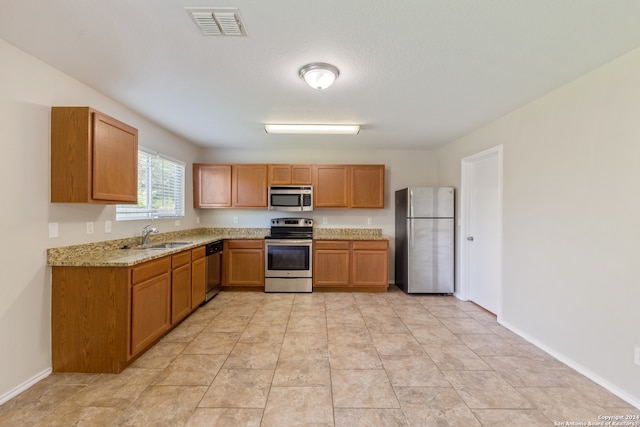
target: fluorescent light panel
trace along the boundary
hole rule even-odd
[[[360,129],[360,125],[329,125],[307,124],[265,124],[265,132],[269,134],[350,134],[354,135],[359,133]]]

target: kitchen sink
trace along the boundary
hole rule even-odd
[[[167,249],[178,248],[187,245],[191,244],[193,242],[164,242],[166,243],[162,243],[150,246],[149,249]]]
[[[142,246],[134,246],[133,249],[158,249],[156,250],[165,249],[172,249],[181,247],[187,245],[191,244],[193,242],[185,242],[175,241],[173,242],[167,242],[150,245]],[[123,249],[130,249],[126,245]]]

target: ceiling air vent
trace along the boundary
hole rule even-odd
[[[202,8],[188,7],[185,8],[204,35],[223,36],[246,36],[246,32],[238,8]]]

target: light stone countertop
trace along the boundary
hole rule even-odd
[[[316,240],[389,240],[389,238],[382,235],[382,230],[373,228],[314,228],[314,234],[313,238]]]
[[[160,249],[138,248],[140,237],[114,240],[56,248],[47,249],[47,266],[104,267],[128,267],[183,251],[199,247],[218,240],[227,239],[262,239],[270,233],[270,228],[200,228],[176,232],[153,234],[149,237],[149,246],[167,242],[189,242],[177,248]],[[314,228],[314,240],[388,240],[388,237],[384,237],[380,229]]]

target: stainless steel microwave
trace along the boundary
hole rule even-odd
[[[269,186],[268,210],[297,212],[302,211],[313,211],[313,186]]]

